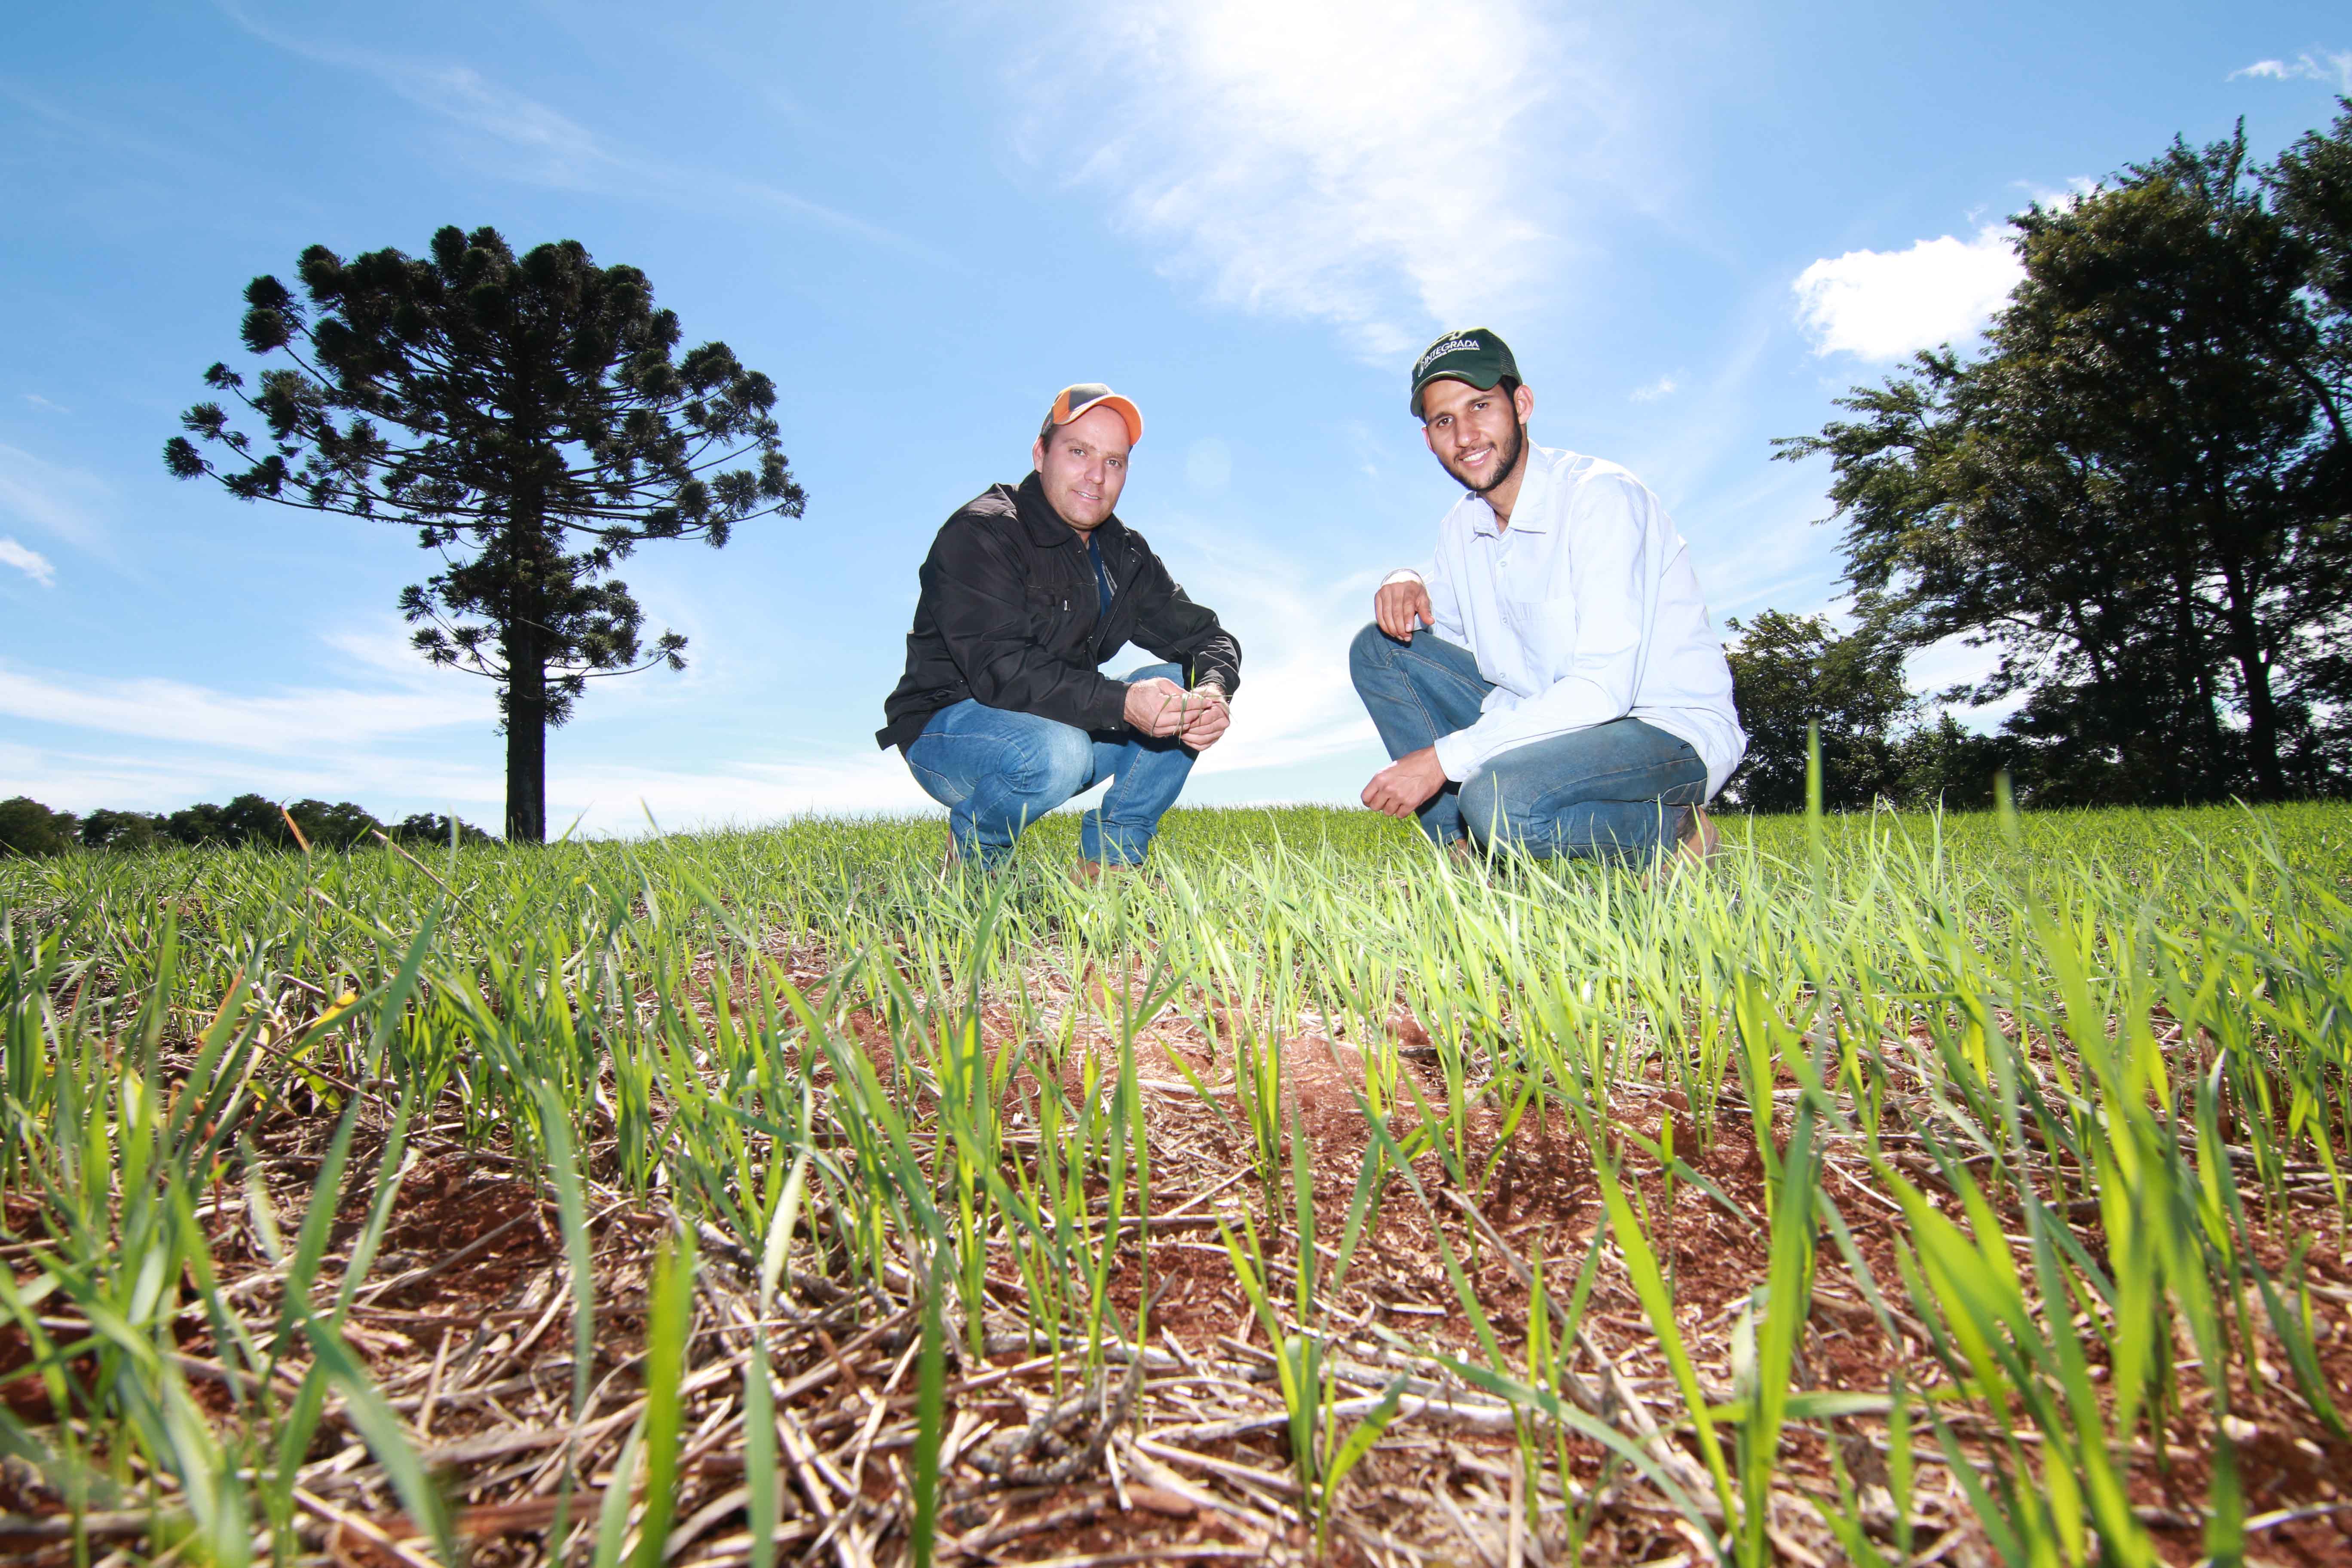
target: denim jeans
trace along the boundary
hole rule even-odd
[[[1147,738],[1129,731],[1108,739],[1039,715],[993,709],[968,698],[933,714],[906,753],[914,778],[936,800],[949,807],[951,842],[958,856],[992,868],[1003,861],[1024,826],[1108,776],[1115,779],[1099,807],[1083,814],[1080,849],[1088,861],[1140,865],[1161,817],[1181,793],[1195,757],[1174,739]],[[1183,684],[1183,671],[1175,664],[1146,666],[1123,678],[1130,683],[1160,676]]]
[[[1449,784],[1417,812],[1423,832],[1440,847],[1466,835],[1482,848],[1513,847],[1536,858],[1587,858],[1619,863],[1645,861],[1684,830],[1685,808],[1704,802],[1706,768],[1689,743],[1631,716],[1517,747],[1492,758],[1466,784]],[[1392,760],[1476,722],[1491,684],[1480,677],[1473,653],[1422,629],[1406,644],[1390,638],[1374,623],[1359,632],[1349,650],[1352,679]]]

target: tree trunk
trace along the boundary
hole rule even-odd
[[[509,844],[544,844],[546,837],[545,748],[548,721],[547,667],[551,651],[545,600],[549,550],[542,526],[542,495],[527,481],[518,485],[506,527],[504,618],[500,632],[506,668],[507,792],[507,839]]]
[[[546,835],[545,784],[546,692],[545,654],[539,626],[524,620],[509,626],[506,637],[508,664],[506,837],[509,843],[544,843]]]
[[[2202,748],[2201,764],[2193,771],[2184,770],[2177,800],[2167,804],[2189,805],[2227,798],[2231,787],[2227,742],[2213,682],[2212,653],[2199,626],[2196,563],[2178,543],[2171,552],[2171,645],[2168,650],[2179,701],[2185,711],[2180,713]]]
[[[2179,803],[2184,805],[2226,798],[2230,792],[2231,770],[2212,659],[2204,642],[2195,635],[2192,627],[2182,631],[2179,649],[2188,667],[2182,672],[2194,694],[2195,721],[2206,750],[2204,764]]]
[[[2252,613],[2233,603],[2228,613],[2232,657],[2238,666],[2247,719],[2246,744],[2259,798],[2274,801],[2284,798],[2286,793],[2281,757],[2278,716],[2270,681],[2270,667],[2263,656],[2259,629]]]

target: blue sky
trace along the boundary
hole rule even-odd
[[[405,530],[250,505],[165,476],[158,454],[213,360],[236,360],[240,289],[311,245],[420,251],[439,225],[497,226],[519,247],[563,237],[646,270],[693,342],[719,337],[778,382],[784,446],[811,498],[806,518],[747,527],[729,549],[648,548],[625,571],[649,620],[691,637],[689,671],[601,683],[549,747],[551,815],[600,831],[727,821],[927,805],[870,733],[900,666],[919,561],[943,517],[992,481],[1019,478],[1043,406],[1066,382],[1107,379],[1148,416],[1121,512],[1242,638],[1246,673],[1231,736],[1201,764],[1189,800],[1349,799],[1382,759],[1345,682],[1344,648],[1381,575],[1420,556],[1454,493],[1403,409],[1406,363],[1439,329],[1483,322],[1507,335],[1538,396],[1535,438],[1626,463],[1675,512],[1717,617],[1835,606],[1838,561],[1820,468],[1770,462],[1769,438],[1817,429],[1835,395],[1918,346],[1969,336],[2008,284],[2001,216],[2240,119],[2263,156],[2329,118],[2352,82],[2352,25],[2325,5],[1531,6],[1504,0],[866,5],[239,4],[16,7],[0,19],[0,789],[68,808],[167,808],[252,789],[499,821],[502,752],[487,682],[422,665],[393,606],[426,562]],[[1950,648],[1914,661],[1923,686],[1967,671],[1972,655]]]

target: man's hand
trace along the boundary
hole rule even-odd
[[[1221,737],[1231,722],[1226,695],[1222,686],[1212,679],[1195,688],[1189,695],[1188,712],[1180,738],[1182,743],[1196,753],[1206,750]]]
[[[1384,634],[1400,641],[1411,641],[1419,624],[1434,627],[1433,609],[1424,584],[1418,579],[1405,578],[1383,584],[1375,594],[1375,620]]]
[[[1440,791],[1447,778],[1433,747],[1426,747],[1409,753],[1375,775],[1361,793],[1362,805],[1397,818],[1408,817]]]
[[[1188,692],[1173,680],[1157,677],[1129,684],[1124,704],[1124,717],[1129,725],[1146,736],[1160,737],[1177,735],[1186,725]]]

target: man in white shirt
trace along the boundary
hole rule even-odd
[[[1461,854],[1476,848],[1640,864],[1669,850],[1704,860],[1718,839],[1703,809],[1745,754],[1727,663],[1703,602],[1685,546],[1657,499],[1625,469],[1595,458],[1529,445],[1525,426],[1535,403],[1502,339],[1482,327],[1442,336],[1414,364],[1410,400],[1432,452],[1467,492],[1442,520],[1436,553],[1426,566],[1393,573],[1375,593],[1375,622],[1358,634],[1349,651],[1353,681],[1393,760],[1361,792],[1364,805],[1398,817],[1414,814],[1433,842]]]

